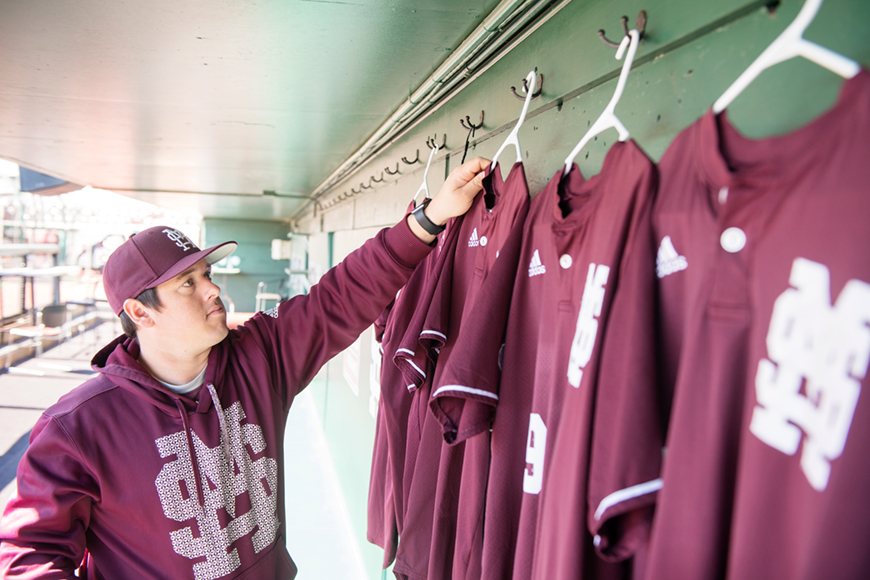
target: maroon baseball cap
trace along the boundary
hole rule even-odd
[[[111,254],[103,269],[103,284],[106,296],[113,311],[120,316],[125,300],[129,298],[135,298],[144,290],[155,287],[169,280],[188,269],[204,258],[210,265],[231,254],[237,248],[237,243],[232,240],[201,251],[185,234],[174,228],[166,226],[155,226],[142,231],[130,237]]]

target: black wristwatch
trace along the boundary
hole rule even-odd
[[[436,225],[425,215],[424,210],[431,200],[431,198],[427,198],[411,212],[412,214],[423,229],[430,234],[436,236],[445,230],[446,225]]]

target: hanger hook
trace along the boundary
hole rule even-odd
[[[460,119],[461,126],[468,131],[473,131],[479,129],[483,127],[484,115],[483,109],[480,114],[480,120],[478,125],[473,124],[470,120],[470,116],[466,115],[465,119]]]
[[[424,172],[422,183],[415,194],[413,201],[416,208],[416,201],[421,191],[425,192],[425,199],[431,198],[428,186],[428,175],[434,155],[438,152],[440,146],[435,142],[430,153]]]
[[[396,165],[396,169],[392,172],[389,167],[385,167],[385,172],[389,175],[395,175],[399,173],[399,164],[397,161]]]
[[[647,12],[644,10],[640,10],[636,19],[636,28],[639,40],[643,38],[643,36],[647,20]],[[613,42],[607,38],[603,29],[602,29],[597,32],[598,36],[604,44],[612,48],[619,48],[621,42]],[[628,36],[628,17],[623,15],[620,19],[624,33],[624,36]]]
[[[364,190],[371,189],[374,187],[370,184],[367,186],[362,183],[360,183],[360,187],[359,185],[361,191]]]
[[[373,175],[371,176],[370,177],[370,184],[373,183],[381,183],[385,181],[384,173],[382,170],[381,174],[380,179],[375,179]]]
[[[523,92],[527,94],[520,95],[514,86],[510,87],[510,89],[513,95],[520,100],[525,100],[528,92],[528,81],[524,78],[522,82],[523,88]],[[541,95],[542,91],[543,79],[542,73],[538,73],[537,84],[536,82],[537,89],[532,95],[532,99],[533,99]]]
[[[406,157],[402,156],[402,161],[409,165],[412,165],[419,162],[420,161],[419,154],[419,149],[417,149],[416,158],[412,161],[408,160]]]

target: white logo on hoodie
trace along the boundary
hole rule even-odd
[[[260,425],[242,423],[246,416],[238,400],[224,412],[229,441],[230,458],[224,451],[225,441],[213,448],[207,447],[191,429],[191,437],[201,480],[197,485],[186,432],[182,431],[157,439],[155,443],[162,458],[176,457],[163,466],[155,482],[160,500],[166,517],[176,522],[192,522],[188,526],[169,533],[175,552],[190,559],[206,559],[193,565],[195,580],[213,580],[230,574],[241,565],[237,549],[228,549],[237,540],[250,535],[254,550],[258,553],[274,543],[277,529],[280,524],[277,514],[277,461],[265,456],[253,462],[247,448],[254,454],[261,454],[266,446]],[[248,494],[252,509],[243,514],[236,513],[237,496]],[[222,528],[218,513],[222,509],[232,519]]]

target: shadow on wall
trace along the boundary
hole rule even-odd
[[[8,484],[15,480],[16,476],[18,463],[29,446],[29,439],[31,431],[28,431],[17,440],[0,458],[0,489],[4,488]]]

